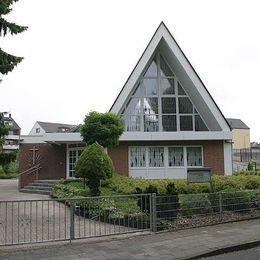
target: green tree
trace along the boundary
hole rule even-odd
[[[76,165],[75,177],[82,178],[85,184],[87,180],[87,184],[90,190],[91,195],[96,196],[100,195],[100,181],[107,179],[112,177],[114,170],[113,164],[111,160],[108,155],[104,152],[104,148],[96,142],[88,146],[87,146],[81,155]]]
[[[0,36],[6,36],[8,33],[12,35],[20,33],[26,30],[27,28],[28,27],[18,25],[14,23],[10,22],[9,22],[5,19],[2,17],[8,14],[12,11],[11,5],[15,2],[19,1],[17,0],[0,0]],[[0,48],[0,73],[3,74],[7,74],[7,73],[12,71],[17,64],[21,62],[23,58],[21,57],[17,57],[7,53]]]
[[[8,135],[9,127],[5,124],[4,117],[4,113],[1,113],[0,111],[0,166],[2,166],[4,170],[7,165],[8,167],[8,164],[16,159],[16,152],[8,153],[4,153],[3,148],[3,147],[5,140],[5,136]]]
[[[104,147],[109,147],[118,145],[119,139],[124,130],[123,124],[121,119],[116,114],[112,113],[105,113],[91,112],[84,118],[84,123],[81,127],[80,131],[84,141],[88,145],[97,142]]]

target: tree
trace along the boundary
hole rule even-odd
[[[84,123],[81,127],[80,131],[84,141],[88,145],[97,142],[104,147],[109,147],[118,145],[119,139],[124,130],[123,124],[121,119],[115,114],[111,113],[105,113],[91,112],[84,118]]]
[[[100,195],[100,181],[112,177],[114,170],[113,164],[111,160],[108,155],[104,152],[104,148],[96,142],[88,146],[85,149],[77,162],[76,167],[75,177],[83,178],[85,184],[87,179],[87,184],[89,187],[91,195],[96,196]]]
[[[10,22],[3,18],[3,16],[9,14],[12,10],[10,7],[13,3],[19,1],[17,0],[1,0],[0,3],[0,36],[6,36],[8,33],[12,35],[20,33],[26,30],[28,28],[24,26],[20,26],[14,23]],[[0,73],[3,74],[7,74],[12,71],[17,64],[21,62],[23,58],[21,57],[17,57],[7,53],[0,48]]]
[[[13,162],[16,158],[16,152],[6,153],[4,153],[3,148],[3,147],[5,140],[5,136],[8,135],[9,127],[5,124],[4,117],[4,113],[1,113],[0,111],[0,167],[1,165],[4,169],[12,160]]]

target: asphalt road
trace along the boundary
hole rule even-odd
[[[256,247],[251,249],[238,251],[225,254],[211,257],[207,258],[203,258],[203,259],[212,260],[255,260],[260,259],[260,247]]]

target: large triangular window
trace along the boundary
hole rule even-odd
[[[208,128],[179,81],[163,56],[157,53],[152,58],[137,84],[121,111],[121,115],[125,125],[125,131],[142,131],[147,132],[170,131],[208,131]]]

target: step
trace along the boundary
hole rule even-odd
[[[27,185],[23,188],[30,189],[36,190],[34,189],[38,190],[36,189],[41,190],[45,190],[50,191],[52,187],[40,186]]]
[[[39,190],[35,189],[31,189],[23,188],[19,190],[21,191],[20,192],[28,193],[39,194],[50,195],[50,191],[38,189]]]
[[[49,180],[45,179],[47,180],[35,180],[34,183],[50,183],[54,184],[59,181],[57,180]]]
[[[31,182],[33,183],[29,183],[28,186],[36,186],[47,187],[51,187],[55,184],[51,183],[41,183]]]

